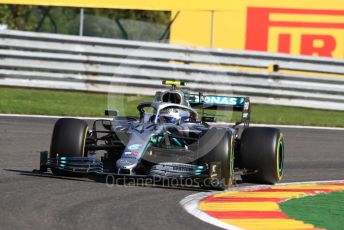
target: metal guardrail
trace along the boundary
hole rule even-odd
[[[188,81],[190,90],[200,90],[210,93],[244,95],[251,96],[252,101],[258,103],[298,106],[305,107],[344,110],[344,60],[265,53],[261,52],[235,51],[182,46],[157,43],[128,41],[99,38],[14,31],[0,31],[0,85],[100,92],[152,95],[155,91],[162,88],[161,79],[178,79]],[[267,71],[271,65],[278,66],[279,71],[275,72]]]

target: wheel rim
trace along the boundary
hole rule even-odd
[[[231,183],[233,183],[234,177],[234,148],[235,150],[234,145],[234,139],[232,135],[231,140],[230,159],[231,163],[230,161],[231,166],[230,171],[231,171],[230,174],[231,172],[230,178],[231,176]]]
[[[85,131],[83,143],[82,153],[82,157],[86,157],[87,156],[87,152],[85,152],[86,143],[86,139],[89,131],[89,129],[87,126]]]
[[[284,138],[282,133],[281,135],[278,142],[277,151],[277,172],[278,180],[281,180],[283,176],[284,168]]]

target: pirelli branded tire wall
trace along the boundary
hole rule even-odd
[[[344,1],[334,0],[294,0],[288,1],[262,0],[243,0],[239,1],[215,0],[191,0],[187,1],[177,0],[167,0],[163,1],[153,0],[107,1],[100,1],[86,0],[74,1],[62,0],[58,1],[36,0],[0,0],[0,4],[71,7],[145,10],[171,12],[171,22],[166,28],[161,39],[169,39],[170,43],[175,44],[191,45],[207,47],[242,50],[251,50],[329,57],[344,58]]]
[[[191,44],[199,46],[230,49],[263,51],[329,57],[340,58],[344,57],[343,46],[344,48],[344,1],[332,0],[327,1],[323,0],[278,1],[268,0],[263,1],[257,0],[245,0],[235,5],[236,10],[210,11],[173,11],[172,18],[176,16],[171,32],[170,42],[180,44]]]

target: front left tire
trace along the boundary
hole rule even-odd
[[[61,118],[56,122],[54,127],[50,149],[50,158],[61,157],[87,157],[87,151],[85,150],[86,138],[88,131],[88,124],[84,121],[79,119],[69,118]],[[58,168],[51,168],[54,175],[72,176],[77,174],[71,172],[67,172],[62,170]]]
[[[207,154],[202,158],[202,162],[209,164],[209,178],[205,179],[201,186],[206,189],[224,190],[233,185],[234,177],[234,140],[235,136],[227,129],[212,127],[204,136],[199,144],[200,149],[204,148],[207,149]],[[210,150],[208,146],[213,146]]]

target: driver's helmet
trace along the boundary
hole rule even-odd
[[[188,121],[190,118],[190,114],[188,111],[177,108],[169,108],[162,110],[160,113],[160,118],[163,122],[167,123],[180,124],[180,123]]]

